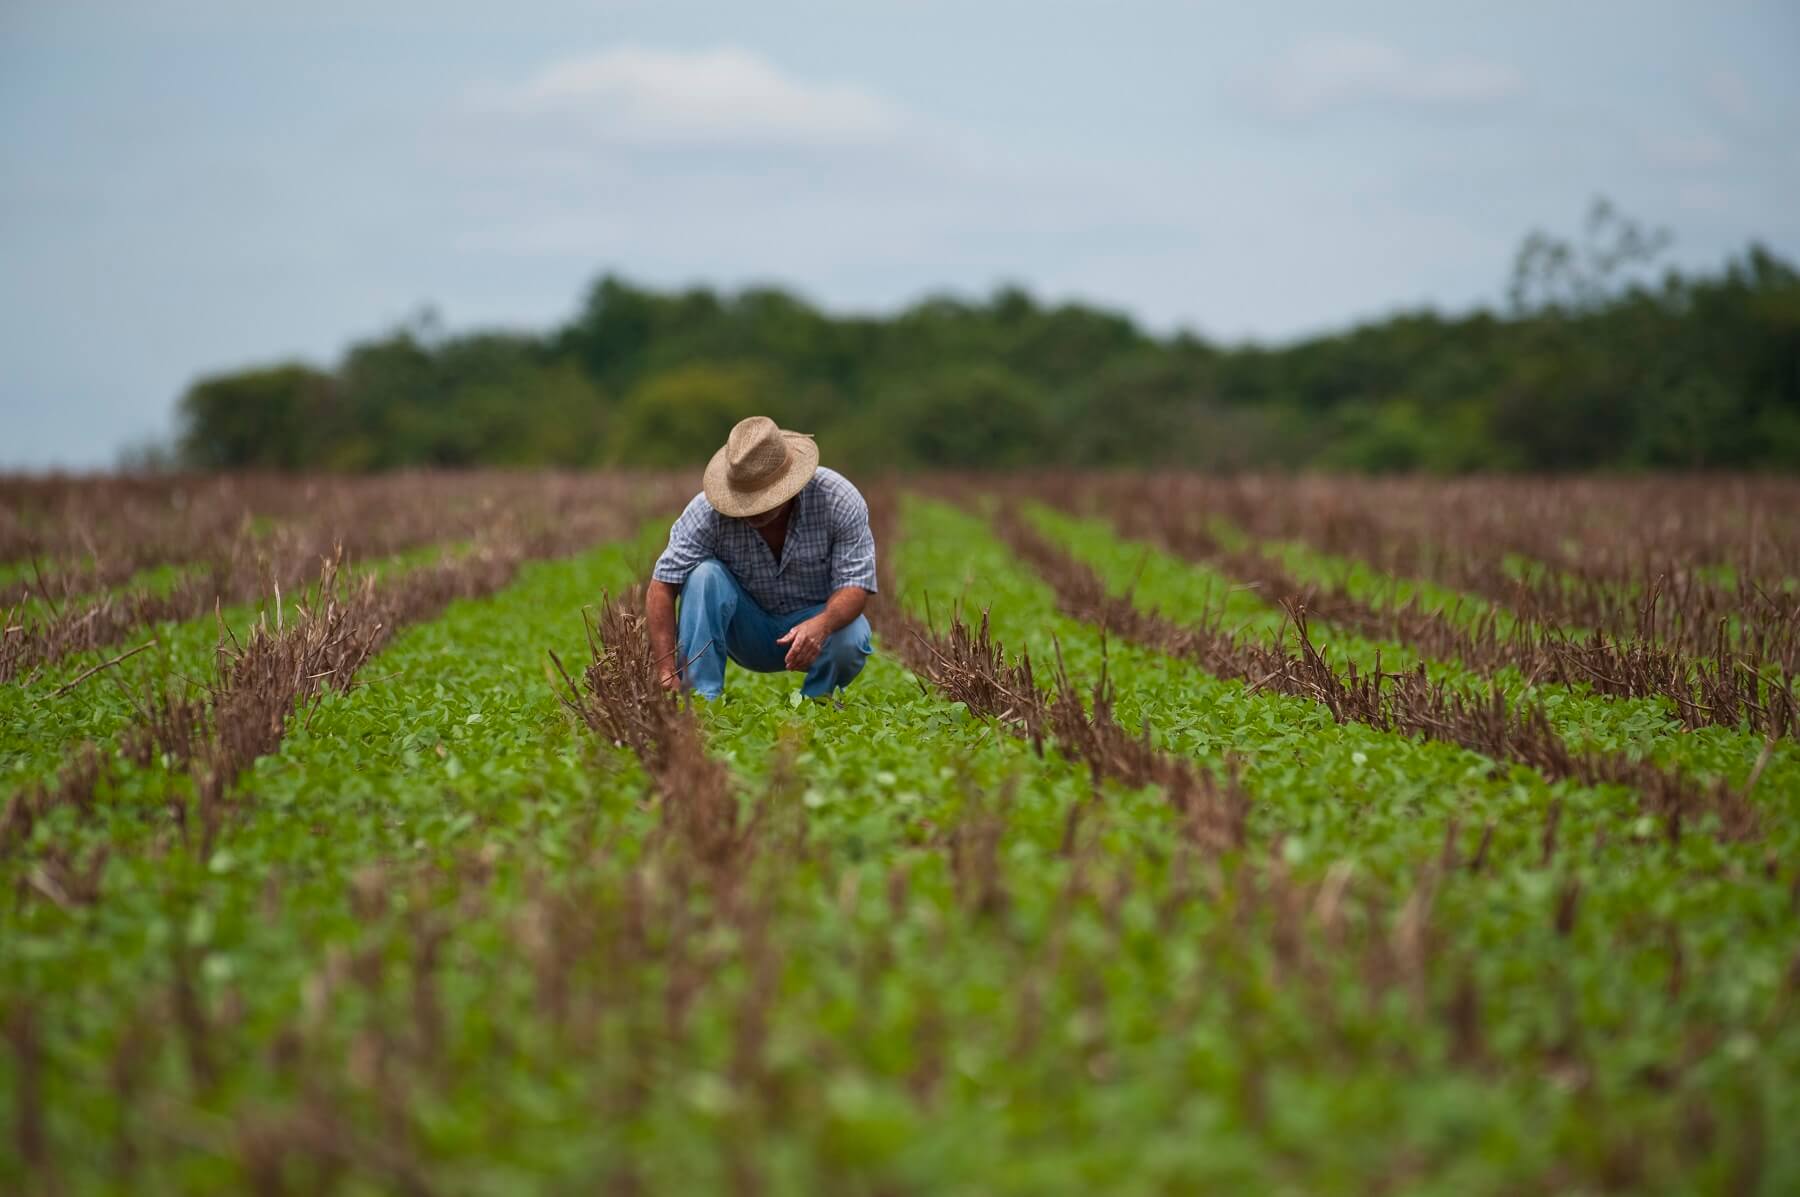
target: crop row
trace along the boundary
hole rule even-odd
[[[1125,534],[1153,539],[1194,556],[1220,558],[1219,531],[1249,536],[1264,553],[1232,553],[1231,564],[1254,575],[1269,568],[1255,557],[1298,547],[1367,565],[1381,584],[1369,595],[1385,610],[1403,607],[1404,579],[1421,579],[1467,596],[1471,615],[1491,604],[1567,641],[1595,631],[1675,652],[1677,669],[1729,649],[1755,663],[1774,663],[1788,680],[1800,671],[1800,531],[1789,514],[1787,482],[1692,484],[1541,483],[1528,488],[1492,481],[1466,484],[1162,477],[1042,479],[1026,488],[1050,501],[1115,517]],[[1494,632],[1507,637],[1514,621],[1503,616]],[[1702,504],[1686,519],[1685,503]]]
[[[499,524],[512,524],[529,533],[615,498],[634,483],[632,476],[440,471],[399,473],[365,477],[267,474],[72,478],[0,477],[0,606],[32,594],[59,600],[87,589],[118,585],[140,570],[169,563],[214,563],[265,540],[264,553],[279,556],[284,543],[344,544],[353,557],[382,556],[428,542],[467,538]]]
[[[938,503],[870,496],[883,519],[879,651],[840,702],[799,702],[790,677],[732,674],[725,702],[688,710],[656,693],[630,589],[660,538],[522,569],[511,585],[398,633],[350,690],[324,689],[263,759],[237,774],[210,845],[155,816],[171,787],[153,762],[108,785],[93,818],[51,810],[0,867],[24,896],[0,917],[15,1174],[71,1190],[510,1192],[551,1187],[667,1192],[1162,1192],[1206,1186],[1317,1191],[1423,1186],[1466,1192],[1644,1187],[1779,1191],[1800,1169],[1782,1128],[1796,1115],[1791,818],[1770,818],[1758,843],[1666,834],[1628,787],[1552,780],[1461,747],[1337,718],[1311,696],[1258,690],[1079,620],[984,521]],[[92,902],[56,903],[31,884],[52,852],[113,846]],[[1135,597],[1173,609],[1193,580],[1158,561]],[[586,641],[577,610],[609,593]],[[546,677],[547,646],[571,671]]]
[[[361,668],[397,630],[432,615],[456,599],[490,594],[507,584],[526,560],[562,555],[624,529],[646,496],[635,503],[615,501],[531,538],[503,535],[462,552],[381,577],[366,573],[351,579],[342,573],[342,549],[326,559],[315,588],[291,610],[277,602],[273,619],[260,615],[241,640],[221,619],[221,638],[209,681],[124,692],[136,717],[118,732],[116,747],[119,764],[191,770],[203,850],[216,834],[221,801],[240,771],[278,747],[291,721],[331,687],[343,692],[353,686]],[[53,784],[31,785],[14,794],[0,813],[0,851],[29,837],[35,823],[54,807],[90,812],[106,776],[92,744],[82,748]],[[171,808],[185,821],[187,810],[176,801]],[[651,492],[650,503],[665,503],[667,495]]]
[[[1007,512],[1000,524],[1008,542],[1054,588],[1062,609],[1073,618],[1108,628],[1155,651],[1189,659],[1212,676],[1249,682],[1253,688],[1310,699],[1325,707],[1337,722],[1353,721],[1384,730],[1460,744],[1494,760],[1520,762],[1550,779],[1576,778],[1589,785],[1620,784],[1635,790],[1647,813],[1665,824],[1671,838],[1679,838],[1684,821],[1703,816],[1714,818],[1720,835],[1748,839],[1758,834],[1758,813],[1745,792],[1719,779],[1705,786],[1676,770],[1660,766],[1623,751],[1583,751],[1571,748],[1553,726],[1542,704],[1515,705],[1498,682],[1472,694],[1429,677],[1423,665],[1403,672],[1359,671],[1353,661],[1340,668],[1327,661],[1309,635],[1305,610],[1296,603],[1286,608],[1298,643],[1292,651],[1275,641],[1242,637],[1223,628],[1218,620],[1183,623],[1138,608],[1130,599],[1109,595],[1103,582],[1091,569],[1026,525],[1016,512]]]
[[[1629,697],[1596,692],[1594,687],[1538,678],[1509,668],[1475,669],[1458,660],[1423,656],[1414,645],[1365,638],[1352,628],[1315,618],[1308,610],[1309,636],[1337,659],[1366,673],[1415,671],[1423,667],[1429,680],[1473,697],[1497,691],[1511,707],[1541,707],[1554,731],[1574,750],[1629,754],[1700,777],[1725,778],[1742,785],[1759,762],[1764,765],[1764,795],[1795,791],[1800,781],[1794,774],[1796,744],[1791,737],[1768,737],[1755,727],[1714,724],[1688,729],[1666,696]],[[1280,641],[1285,626],[1292,646],[1291,618],[1281,604],[1263,599],[1259,590],[1208,566],[1165,553],[1146,543],[1121,540],[1105,521],[1067,519],[1042,506],[1029,509],[1035,525],[1102,575],[1113,595],[1129,594],[1145,611],[1177,612],[1183,621],[1218,622],[1229,631],[1267,641]],[[1306,595],[1281,597],[1304,603]]]
[[[1276,989],[1288,998],[1305,994],[1306,1018],[1315,1030],[1343,1032],[1344,1007],[1380,990],[1383,954],[1408,943],[1419,918],[1428,919],[1431,953],[1419,963],[1410,991],[1434,996],[1409,1010],[1438,1051],[1427,1072],[1449,1067],[1491,1098],[1508,1066],[1540,1083],[1546,1074],[1579,1095],[1563,1131],[1577,1139],[1589,1133],[1606,1140],[1610,1112],[1659,1105],[1672,1120],[1663,1139],[1634,1140],[1630,1131],[1583,1159],[1560,1159],[1565,1184],[1582,1174],[1595,1183],[1629,1183],[1689,1152],[1687,1167],[1718,1168],[1712,1183],[1745,1182],[1764,1148],[1753,1137],[1726,1151],[1711,1120],[1692,1107],[1678,1117],[1663,1101],[1670,1090],[1716,1085],[1720,1030],[1706,1030],[1717,1000],[1748,1014],[1724,988],[1695,980],[1694,967],[1713,968],[1733,933],[1754,927],[1759,946],[1740,945],[1745,973],[1768,979],[1740,1046],[1763,1041],[1788,999],[1778,978],[1789,947],[1767,905],[1772,896],[1786,910],[1791,879],[1781,874],[1772,857],[1650,837],[1615,806],[1616,787],[1547,786],[1513,777],[1493,791],[1513,790],[1531,816],[1523,828],[1513,820],[1489,820],[1475,841],[1455,809],[1440,820],[1402,818],[1413,834],[1399,837],[1391,817],[1380,826],[1380,840],[1411,839],[1411,852],[1376,861],[1313,856],[1316,837],[1292,839],[1283,834],[1279,809],[1306,795],[1293,774],[1273,777],[1265,759],[1246,774],[1256,844],[1277,844],[1275,859],[1249,869],[1246,884],[1279,895],[1287,866],[1312,878],[1293,914],[1336,911],[1331,894],[1355,875],[1360,898],[1376,904],[1371,923],[1390,935],[1376,947],[1327,951],[1319,974],[1302,965],[1277,974]],[[966,587],[972,599],[1005,596],[993,609],[1010,612],[1009,627],[1031,627],[1039,644],[1046,626],[1068,647],[1094,661],[1092,632],[1057,622],[1008,581],[1018,575],[970,525],[939,509],[916,509],[913,524],[925,527],[924,550],[907,541],[906,554],[914,584],[952,597]],[[1035,706],[1029,667],[1009,663],[986,635],[954,626],[941,636],[901,625],[900,630],[922,649],[916,667],[943,694],[1028,729]],[[946,834],[953,861],[976,854],[977,866],[960,870],[967,902],[990,914],[1012,910],[1020,899],[1002,865],[1008,837],[1006,819],[989,817],[978,832],[957,825]],[[1220,960],[1273,959],[1291,964],[1311,941],[1304,918],[1284,926],[1259,925],[1229,951],[1215,940]],[[1589,1017],[1633,1037],[1640,1050],[1659,1040],[1674,1053],[1646,1074],[1621,1073],[1605,1042],[1589,1039]],[[1399,774],[1431,774],[1432,750],[1397,737],[1358,735],[1361,756],[1393,756]],[[1552,1012],[1559,989],[1564,1003],[1577,991],[1603,1006],[1572,1015],[1532,1053],[1518,1038],[1535,1018]],[[1058,846],[1079,844],[1086,814],[1104,826],[1111,802],[1104,800],[1064,809]],[[1366,1040],[1349,1049],[1326,1035],[1306,1042],[1322,1053],[1372,1068]],[[1283,744],[1279,755],[1310,756],[1315,771],[1341,748],[1320,734],[1318,745]],[[1254,1039],[1266,1028],[1266,1007],[1227,1025]],[[1115,657],[1115,675],[1163,693],[1165,686]],[[1080,730],[1065,739],[1051,733],[1049,743],[1085,761]],[[1255,899],[1236,891],[1207,893],[1207,900],[1254,908]],[[1468,780],[1445,788],[1462,806],[1480,808]],[[1668,920],[1646,944],[1643,914],[1651,908]],[[1404,809],[1418,800],[1398,785],[1383,805]],[[1750,1098],[1750,1118],[1738,1128],[1763,1127],[1760,1098]],[[1262,757],[1269,745],[1248,734],[1232,740]],[[1022,1025],[1037,1025],[1024,997],[1013,1018]],[[1660,954],[1654,983],[1631,982]],[[1602,1113],[1589,1102],[1602,1090],[1617,1108]],[[1540,900],[1542,924],[1519,921]],[[1711,1093],[1729,1107],[1738,1101],[1726,1087]],[[883,618],[883,644],[893,646],[894,624]],[[1116,901],[1128,908],[1133,886],[1123,883]],[[1180,909],[1182,899],[1162,893],[1162,906]],[[1399,1084],[1418,1096],[1419,1075]],[[1165,687],[1185,698],[1198,695],[1178,684]],[[1361,980],[1352,984],[1332,968],[1347,969]],[[1180,826],[1172,808],[1160,826]],[[1049,703],[1068,687],[1052,682]],[[1693,901],[1670,899],[1684,887]],[[1353,792],[1334,795],[1341,802],[1358,800]],[[1105,1091],[1091,1076],[1082,1087]],[[1220,840],[1180,839],[1195,846]],[[1646,908],[1645,893],[1660,895]]]
[[[1186,475],[1071,476],[1056,481],[1119,503],[1138,499],[1211,513],[1263,540],[1304,539],[1329,552],[1360,558],[1392,573],[1507,587],[1525,565],[1584,582],[1629,585],[1651,570],[1698,571],[1724,581],[1752,582],[1776,590],[1800,575],[1800,484],[1779,477],[1500,478],[1204,476]]]
[[[482,759],[504,747],[507,767],[538,772],[533,725],[482,727],[482,710],[498,725],[531,709],[544,680],[530,659],[590,592],[630,576],[616,546],[567,561],[527,565],[499,600],[454,603],[447,618],[406,631],[381,654],[380,676],[354,689],[325,691],[307,719],[295,721],[276,750],[238,780],[211,843],[158,815],[183,789],[157,767],[130,769],[112,780],[90,820],[52,811],[16,856],[22,882],[40,873],[46,852],[82,844],[111,853],[105,892],[93,904],[64,906],[37,893],[12,914],[6,972],[44,1064],[42,1166],[88,1170],[89,1183],[115,1169],[113,1182],[176,1189],[305,1183],[261,1176],[254,1162],[262,1138],[278,1138],[254,1108],[263,1070],[302,1081],[282,1054],[292,1046],[265,1037],[264,1009],[298,1010],[306,977],[330,978],[340,966],[327,945],[359,932],[388,901],[379,879],[410,843],[447,843],[473,822],[469,809],[493,816],[503,803],[530,805],[518,773],[501,780],[483,773]],[[453,719],[434,702],[449,686],[460,696]],[[81,1141],[112,1144],[113,1154],[74,1152]],[[355,1127],[353,1141],[381,1143],[366,1124]],[[217,1125],[224,1125],[231,1150],[214,1152]],[[461,790],[462,802],[447,801],[440,785]],[[330,1175],[329,1151],[314,1158]]]
[[[245,603],[272,591],[297,589],[308,581],[322,559],[341,549],[354,560],[377,559],[417,548],[478,540],[491,544],[517,544],[534,556],[602,528],[626,495],[647,488],[672,497],[674,482],[620,476],[405,475],[389,478],[327,482],[250,479],[166,483],[162,494],[111,493],[143,489],[148,484],[127,482],[68,484],[48,492],[63,501],[48,505],[37,540],[64,554],[80,549],[90,554],[84,567],[43,570],[35,560],[0,591],[0,684],[73,653],[114,645],[138,627],[199,617],[221,603]],[[7,513],[16,522],[32,515],[30,507]]]
[[[1529,618],[1464,595],[1415,587],[1401,600],[1395,583],[1370,580],[1367,570],[1296,545],[1226,548],[1211,530],[1189,522],[1155,519],[1135,510],[1121,515],[1121,526],[1274,598],[1299,600],[1311,616],[1368,638],[1403,644],[1424,659],[1456,662],[1491,676],[1506,670],[1535,682],[1579,687],[1613,698],[1666,698],[1685,727],[1748,727],[1766,736],[1792,736],[1800,725],[1793,658],[1796,646],[1792,621],[1755,624],[1735,641],[1716,625],[1714,643],[1702,654],[1683,650],[1658,633],[1654,614],[1624,638],[1598,630],[1587,634]],[[1651,613],[1670,600],[1659,586],[1645,600]],[[1306,571],[1303,581],[1289,563]]]

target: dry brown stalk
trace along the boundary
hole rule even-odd
[[[276,1028],[234,1024],[229,996],[201,987],[197,958],[178,956],[113,1061],[121,1124],[116,1183],[130,1189],[135,1166],[170,1175],[196,1154],[255,1192],[458,1190],[460,1158],[434,1158],[419,1109],[460,1097],[488,1073],[468,1067],[469,1040],[440,969],[456,968],[459,925],[481,926],[482,967],[527,991],[544,1018],[526,1034],[477,1029],[498,1059],[581,1079],[596,1128],[635,1127],[677,1076],[723,1076],[743,1140],[815,1106],[818,1080],[860,1067],[838,1034],[807,1041],[782,992],[790,961],[782,937],[807,934],[807,901],[824,900],[852,912],[872,890],[894,917],[860,924],[850,964],[867,1006],[919,959],[921,924],[946,925],[935,891],[909,881],[911,854],[858,866],[819,848],[769,800],[762,820],[717,788],[690,711],[659,690],[638,611],[628,595],[596,616],[590,665],[568,683],[572,707],[587,727],[640,753],[658,788],[666,830],[626,853],[617,829],[588,830],[570,860],[528,866],[519,886],[489,886],[487,846],[456,860],[374,865],[353,880],[348,896],[358,929],[320,961],[296,1011]],[[1071,805],[1063,839],[1067,879],[1041,935],[998,921],[999,934],[959,945],[1005,954],[1016,981],[989,1022],[971,1024],[922,996],[902,1092],[926,1112],[958,1081],[953,1064],[970,1036],[1007,1032],[1020,1059],[1041,1063],[1047,1037],[1063,1035],[1082,1075],[1104,1087],[1142,1059],[1146,1029],[1178,1041],[1200,1022],[1231,1027],[1237,1077],[1220,1090],[1252,1126],[1271,1119],[1285,1062],[1304,1049],[1325,1078],[1378,1064],[1386,1075],[1442,1077],[1437,1042],[1455,1067],[1529,1083],[1538,1073],[1592,1095],[1591,1033],[1576,1016],[1526,1041],[1487,1042],[1484,1013],[1498,999],[1441,928],[1440,902],[1460,873],[1484,868],[1494,827],[1487,822],[1472,858],[1461,863],[1455,826],[1409,879],[1383,885],[1341,861],[1314,878],[1288,868],[1279,840],[1253,852],[1244,846],[1241,807],[1197,812],[1212,780],[1201,776],[1191,812],[1221,818],[1189,842],[1237,850],[1164,853],[1106,825],[1123,816],[1094,794]],[[1190,766],[1118,727],[1109,678],[1078,689],[1059,660],[1048,680],[1006,657],[987,628],[955,617],[941,634],[895,608],[890,577],[876,617],[885,648],[903,655],[927,685],[936,675],[999,725],[1088,762],[1096,775],[1178,791]],[[333,654],[355,655],[371,606],[359,588],[339,583],[335,625],[318,594],[266,635],[297,644],[259,646],[256,632],[221,655],[221,678],[251,659],[288,663],[288,673],[244,664],[243,688],[343,685]],[[1002,911],[1011,899],[1000,846],[1025,832],[1020,806],[999,793],[948,803],[932,842],[950,855],[957,903],[966,911]],[[1143,1004],[1154,1028],[1108,1018],[1104,964],[1132,951],[1134,907],[1149,902],[1166,933],[1195,939],[1202,963],[1166,978],[1167,1000]],[[244,1058],[293,1078],[292,1093],[228,1123],[203,1116],[208,1085],[232,1086]],[[1555,1163],[1567,1187],[1639,1187],[1648,1182],[1621,1143],[1603,1141]],[[1309,687],[1351,713],[1366,696],[1304,647],[1268,683]],[[1541,901],[1541,928],[1580,938],[1595,931],[1572,879]],[[42,1050],[43,1030],[7,1014],[20,1090],[35,1082],[26,1057]],[[1369,1044],[1370,1013],[1398,1001],[1423,1033]],[[627,1148],[593,1186],[641,1192],[649,1172]],[[53,1176],[42,1126],[29,1132],[22,1118],[13,1135],[34,1179]],[[744,1192],[763,1184],[754,1149],[721,1149],[725,1175]],[[1684,1165],[1716,1161],[1721,1139],[1708,1129],[1671,1146]],[[795,1067],[768,1058],[773,1031],[799,1035],[811,1057]],[[1713,1055],[1710,1043],[1667,1065],[1656,1084]],[[489,1134],[507,1135],[514,1110],[501,1101]],[[1297,1019],[1271,1019],[1270,1001],[1294,1002]],[[693,1028],[730,1023],[724,1043]],[[1384,703],[1399,681],[1387,675],[1374,687]],[[302,642],[326,659],[305,664]]]
[[[588,727],[616,745],[627,747],[643,761],[661,798],[665,829],[686,846],[700,865],[721,879],[740,872],[754,837],[754,818],[743,815],[726,766],[707,755],[689,697],[685,702],[662,687],[660,680],[666,667],[653,658],[643,612],[643,588],[639,586],[604,604],[597,620],[589,622],[590,659],[579,686],[553,652],[551,656],[564,681],[563,704]]]
[[[1258,571],[1251,554],[1222,554],[1203,526],[1210,517],[1221,517],[1259,541],[1300,540],[1328,553],[1364,561],[1390,575],[1422,577],[1486,598],[1547,629],[1586,628],[1696,658],[1714,655],[1722,620],[1732,629],[1730,647],[1746,660],[1774,665],[1789,682],[1800,670],[1800,594],[1788,585],[1800,572],[1800,493],[1789,480],[1663,478],[1644,482],[1473,479],[1454,482],[1418,479],[1207,477],[1189,475],[1059,476],[1017,480],[1009,492],[1120,519],[1127,534],[1185,541],[1190,552]],[[1513,554],[1550,568],[1520,571],[1508,562]],[[1735,579],[1726,581],[1696,564],[1728,567]]]
[[[43,536],[68,552],[74,544],[90,546],[97,567],[0,588],[0,606],[37,592],[48,610],[10,613],[0,643],[0,683],[15,679],[31,667],[114,644],[135,627],[202,616],[219,603],[250,602],[272,591],[299,589],[312,578],[319,560],[341,549],[347,560],[369,561],[426,545],[469,540],[532,558],[554,556],[618,533],[630,520],[684,499],[683,482],[666,476],[494,474],[404,474],[372,478],[264,478],[167,481],[162,488],[103,479],[48,489]],[[81,592],[120,584],[141,568],[164,563],[188,563],[190,568],[169,587],[81,597]],[[262,532],[253,516],[276,517],[274,529]]]
[[[0,855],[24,844],[30,837],[37,820],[57,806],[71,806],[84,813],[92,809],[103,772],[100,754],[92,743],[84,743],[64,762],[54,783],[33,785],[15,793],[0,814]]]
[[[200,851],[209,855],[227,809],[226,798],[242,771],[259,757],[276,751],[293,717],[306,718],[327,687],[346,692],[354,686],[360,670],[400,628],[433,616],[455,599],[485,596],[506,585],[529,558],[561,554],[626,530],[641,515],[637,502],[581,512],[562,526],[479,544],[469,551],[376,581],[373,576],[347,577],[341,547],[323,560],[313,587],[290,612],[277,596],[273,619],[265,612],[241,641],[220,618],[220,639],[214,675],[198,688],[163,687],[138,699],[138,718],[119,737],[120,760],[143,766],[162,755],[170,765],[189,768],[195,780],[194,808],[201,823]],[[0,818],[0,852],[24,840],[37,817],[52,805],[91,806],[94,790],[104,771],[99,753],[89,746],[66,768],[54,787],[40,787],[12,796]],[[669,492],[666,486],[650,493],[660,503]],[[185,828],[186,806],[174,812]]]
[[[91,667],[57,688],[52,694],[52,698],[60,698],[89,678],[106,669],[113,667],[154,646],[157,642],[154,638],[134,648]]]
[[[788,877],[818,875],[802,892],[855,907],[858,867],[765,823],[749,825],[739,853],[763,867],[732,871],[733,888],[697,887],[696,844],[685,832],[654,835],[633,854],[591,841],[574,861],[530,867],[521,888],[486,886],[480,860],[371,866],[352,880],[348,897],[359,931],[320,962],[292,1016],[252,1037],[201,984],[192,950],[177,942],[170,975],[115,1060],[119,1099],[133,1126],[121,1127],[119,1179],[129,1188],[133,1166],[166,1167],[196,1153],[267,1192],[371,1188],[400,1192],[456,1191],[458,1158],[433,1158],[417,1110],[469,1090],[470,1063],[431,1045],[467,1046],[436,978],[460,921],[509,929],[482,960],[490,974],[522,979],[544,1020],[528,1034],[492,1043],[514,1068],[547,1063],[587,1079],[596,1123],[630,1127],[676,1075],[700,1065],[723,1078],[744,1127],[778,1123],[814,1095],[812,1078],[852,1066],[839,1037],[819,1037],[812,1067],[781,1067],[768,1059],[771,1031],[796,1031],[781,985],[790,959],[782,938],[805,924],[806,908],[777,920]],[[1086,802],[1088,831],[1070,835],[1068,880],[1040,937],[998,924],[983,946],[1011,955],[1015,982],[990,1024],[966,1025],[923,995],[904,1090],[923,1112],[941,1100],[959,1049],[971,1034],[1010,1033],[1012,1051],[1028,1062],[1065,1023],[1054,1014],[1070,999],[1078,1015],[1066,1047],[1093,1085],[1109,1085],[1143,1048],[1141,1026],[1124,1039],[1096,965],[1131,950],[1130,903],[1151,900],[1170,933],[1196,937],[1203,963],[1170,977],[1167,1001],[1151,1004],[1158,1031],[1173,1039],[1220,1018],[1243,1038],[1241,1097],[1267,1118],[1281,1046],[1271,1039],[1270,996],[1301,1004],[1305,1041],[1327,1072],[1369,1066],[1368,1011],[1398,999],[1458,1066],[1480,1075],[1553,1066],[1578,1079],[1587,1047],[1579,1024],[1499,1053],[1486,1039],[1473,961],[1452,949],[1439,929],[1436,896],[1454,877],[1435,853],[1406,881],[1384,886],[1341,862],[1316,879],[1289,870],[1279,841],[1223,862],[1203,851],[1163,860],[1159,848],[1119,849],[1104,821],[1123,817],[1099,801]],[[935,836],[950,857],[958,905],[970,912],[1002,912],[1009,900],[999,846],[1020,833],[1020,808],[1002,792],[951,803]],[[921,909],[943,919],[936,894],[909,890],[904,860],[869,874],[895,915],[860,927],[852,967],[867,1008],[917,957]],[[293,1093],[228,1122],[201,1116],[209,1087],[233,1083],[235,1061],[248,1055],[293,1077]],[[1580,934],[1579,896],[1565,884],[1543,902],[1543,925]],[[649,679],[647,648],[601,634],[601,646]],[[735,1183],[755,1189],[759,1153],[723,1154]],[[1439,1062],[1405,1045],[1383,1067],[1439,1074]],[[626,1190],[644,1180],[627,1150],[607,1180]],[[695,1025],[725,1017],[731,1029],[722,1044],[695,1038]],[[677,727],[690,712],[658,691],[648,692],[674,714],[649,716]],[[651,739],[649,755],[668,763],[687,749]],[[359,1008],[348,1052],[343,1043],[345,1004]],[[630,633],[601,613],[599,627]]]
[[[14,1056],[13,1147],[30,1173],[51,1182],[52,1176],[43,1115],[46,1107],[44,1088],[44,1051],[37,1010],[31,1002],[20,1000],[5,1010],[5,1032]]]
[[[1427,659],[1450,661],[1489,675],[1511,668],[1531,681],[1585,687],[1608,697],[1667,698],[1684,726],[1748,727],[1755,734],[1790,736],[1800,730],[1800,682],[1791,666],[1775,665],[1776,677],[1757,663],[1787,660],[1797,611],[1763,591],[1752,591],[1752,602],[1768,616],[1748,638],[1727,636],[1725,619],[1697,625],[1693,614],[1678,615],[1682,601],[1662,574],[1651,580],[1632,620],[1614,632],[1601,623],[1588,633],[1572,633],[1553,619],[1532,619],[1530,613],[1544,611],[1544,603],[1512,592],[1498,598],[1502,603],[1519,600],[1527,616],[1503,626],[1497,607],[1476,614],[1426,605],[1418,596],[1372,602],[1351,593],[1344,581],[1330,587],[1300,584],[1270,553],[1255,549],[1225,550],[1190,510],[1169,506],[1169,496],[1113,488],[1100,499],[1067,484],[1014,491],[1076,511],[1098,502],[1123,532],[1243,581],[1272,603],[1298,598],[1313,617],[1370,639],[1402,643]]]
[[[1455,743],[1496,760],[1525,764],[1552,781],[1571,777],[1587,785],[1618,784],[1634,788],[1645,811],[1663,819],[1671,837],[1678,838],[1685,817],[1715,814],[1720,836],[1734,841],[1760,835],[1760,817],[1744,793],[1721,780],[1708,785],[1627,754],[1571,750],[1552,726],[1542,705],[1511,706],[1498,682],[1483,693],[1468,694],[1430,679],[1422,666],[1404,673],[1362,672],[1349,662],[1340,670],[1327,661],[1310,638],[1305,607],[1290,598],[1285,605],[1299,647],[1297,655],[1273,643],[1245,641],[1225,631],[1216,617],[1207,623],[1180,625],[1137,608],[1128,597],[1111,596],[1094,571],[1040,535],[1008,508],[998,522],[1003,539],[1053,588],[1066,615],[1120,634],[1153,651],[1191,661],[1210,674],[1321,703],[1337,722],[1359,722],[1381,730]]]
[[[882,642],[927,686],[979,715],[990,717],[1029,741],[1041,756],[1047,736],[1069,755],[1086,762],[1097,781],[1109,777],[1132,787],[1155,783],[1182,817],[1190,840],[1216,852],[1244,845],[1250,800],[1232,768],[1223,782],[1188,760],[1154,748],[1146,728],[1136,736],[1114,720],[1111,681],[1102,673],[1086,702],[1059,657],[1048,697],[1038,686],[1028,653],[1009,663],[1003,647],[993,640],[986,611],[973,629],[954,610],[942,634],[902,609],[888,554],[877,557],[883,598],[870,604],[870,619]],[[891,491],[877,492],[869,500],[879,545],[892,543],[896,497]]]

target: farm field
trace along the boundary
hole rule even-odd
[[[1155,475],[943,476],[867,483],[882,577],[870,666],[836,701],[801,700],[795,675],[729,673],[723,702],[683,706],[655,689],[637,587],[698,480],[687,475],[501,473],[0,481],[0,1192],[55,1193],[1366,1193],[1795,1192],[1800,1179],[1800,585],[1800,482],[1743,478],[1395,480]]]

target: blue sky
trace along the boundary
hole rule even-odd
[[[1185,326],[1220,339],[1282,339],[1405,307],[1497,302],[1517,242],[1533,226],[1572,231],[1594,194],[1675,233],[1674,261],[1712,266],[1754,238],[1800,259],[1800,5],[1780,2],[1217,4],[1071,0],[854,3],[513,0],[497,3],[3,0],[0,25],[0,467],[105,466],[123,443],[168,430],[173,401],[196,374],[294,356],[329,365],[346,344],[435,304],[449,327],[545,327],[568,316],[593,277],[610,268],[651,284],[781,282],[834,309],[887,310],[938,289],[982,294],[1002,281],[1124,308],[1160,331]]]

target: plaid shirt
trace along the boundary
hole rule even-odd
[[[779,563],[759,532],[744,520],[720,515],[702,493],[694,497],[672,527],[667,546],[654,567],[653,579],[675,585],[683,585],[694,567],[707,558],[716,558],[732,573],[747,593],[770,615],[783,615],[825,602],[835,590],[853,585],[873,594],[877,590],[875,548],[865,500],[847,478],[822,466],[795,498]]]

